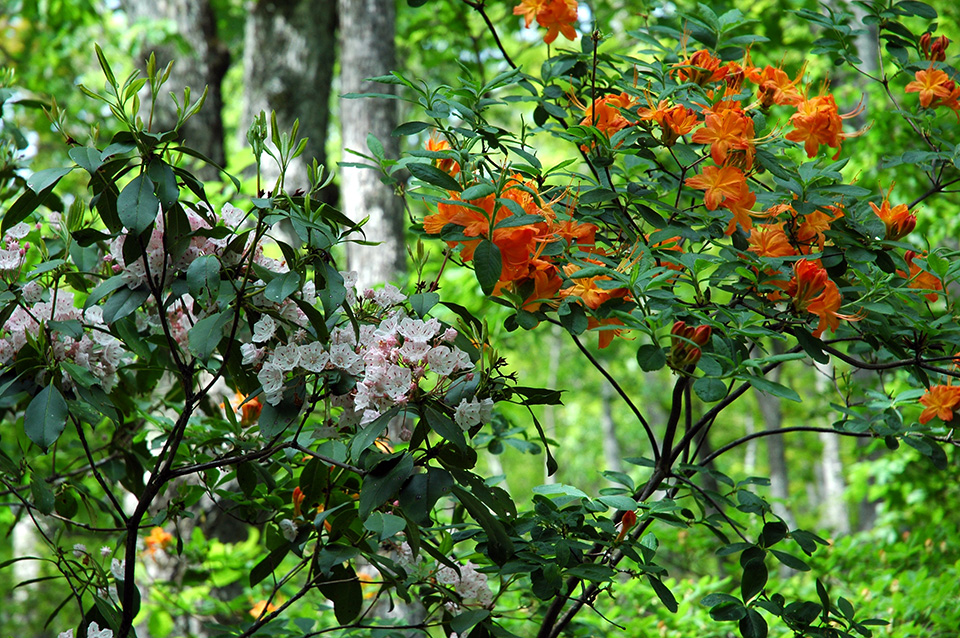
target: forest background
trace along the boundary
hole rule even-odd
[[[487,80],[505,69],[481,18],[462,2],[407,3],[333,2],[123,2],[119,7],[97,2],[64,0],[50,3],[8,2],[0,16],[0,65],[16,70],[16,86],[26,89],[8,103],[3,117],[15,118],[25,136],[32,172],[66,162],[56,133],[37,106],[55,98],[62,111],[81,114],[70,125],[94,127],[107,122],[76,88],[77,81],[93,85],[100,72],[91,44],[97,41],[111,60],[144,60],[148,51],[176,58],[172,85],[212,86],[201,116],[194,122],[198,149],[236,175],[248,175],[254,159],[245,145],[245,134],[254,112],[276,110],[281,128],[300,120],[300,135],[311,138],[306,155],[331,168],[335,178],[325,197],[355,220],[382,209],[368,223],[368,238],[383,242],[382,259],[357,262],[363,282],[396,281],[408,276],[406,248],[415,241],[391,186],[383,187],[374,172],[336,167],[357,160],[345,148],[367,153],[367,132],[396,145],[385,152],[395,157],[401,142],[421,146],[425,140],[390,136],[404,116],[391,101],[366,107],[339,95],[371,90],[363,79],[401,68],[406,75],[454,85],[459,63]],[[960,515],[957,511],[959,470],[956,452],[948,448],[947,470],[932,472],[929,459],[910,449],[888,453],[883,446],[812,434],[791,437],[786,448],[778,436],[755,441],[724,457],[726,474],[770,477],[769,495],[779,515],[830,539],[833,547],[811,561],[815,573],[830,578],[870,615],[892,620],[879,636],[954,636],[960,623]],[[505,444],[484,457],[490,475],[510,478],[500,483],[517,502],[529,502],[534,487],[546,483],[571,484],[591,494],[610,485],[598,468],[630,474],[621,459],[644,456],[645,441],[640,433],[618,426],[621,408],[605,380],[586,366],[570,365],[579,355],[560,329],[511,332],[502,327],[506,311],[496,304],[483,303],[471,274],[447,272],[441,286],[449,298],[487,319],[495,341],[524,385],[567,389],[562,406],[543,406],[540,416],[549,437],[557,441],[559,473],[547,478],[538,445],[521,437],[504,436]],[[698,601],[731,577],[725,559],[713,556],[711,541],[678,528],[675,537],[660,537],[672,579],[692,582],[678,615],[668,613],[651,593],[628,583],[606,613],[635,635],[726,635],[703,633],[711,621]],[[833,76],[832,89],[853,107],[866,90],[864,124],[872,133],[858,140],[845,172],[865,182],[889,184],[904,201],[923,191],[922,176],[884,161],[887,145],[908,134],[889,113],[869,109],[883,99],[855,76]],[[727,2],[711,6],[717,14],[736,7],[755,20],[750,29],[770,42],[755,57],[796,70],[806,61],[810,78],[829,74],[829,60],[808,58],[818,35],[789,12],[820,9],[815,2],[761,0],[746,7]],[[582,1],[580,32],[602,25],[607,48],[634,46],[628,33],[638,25],[656,22],[682,29],[680,13],[697,11],[694,4]],[[714,444],[763,429],[815,423],[830,425],[830,401],[787,404],[759,392],[737,405]],[[27,606],[11,569],[0,572],[5,603],[0,611],[0,635],[48,635],[42,627],[53,606],[43,595],[43,582],[30,586]],[[934,244],[955,243],[960,226],[957,194],[947,194],[923,204],[917,227]],[[519,64],[536,68],[547,54],[539,37],[521,29],[521,19],[510,16],[510,3],[490,3]],[[598,356],[618,379],[640,376],[632,347],[617,342]],[[814,367],[787,365],[778,381],[790,387],[821,387],[826,398],[829,379]],[[653,414],[667,412],[665,384],[631,388]],[[957,40],[960,11],[953,3],[935,1],[941,32]],[[15,556],[12,510],[0,510],[0,524],[11,543],[0,545],[0,563]],[[150,633],[164,636],[172,627],[172,614],[158,607]],[[505,415],[520,431],[525,428],[524,414]],[[811,591],[814,581],[797,576],[796,587]],[[594,617],[592,632],[608,631],[602,619]],[[875,51],[858,51],[862,60],[876,59]],[[857,44],[873,47],[868,36]]]

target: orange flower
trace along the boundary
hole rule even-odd
[[[930,32],[926,32],[921,36],[920,41],[921,50],[925,59],[932,61],[938,61],[943,62],[946,58],[945,52],[949,45],[950,41],[947,37],[942,35],[933,40]]]
[[[814,245],[822,251],[825,244],[825,233],[834,221],[844,216],[843,206],[836,206],[828,207],[824,210],[817,210],[804,216],[802,223],[796,224],[796,216],[793,221],[795,228],[794,235],[803,253],[809,253]],[[790,211],[797,214],[791,206]]]
[[[623,325],[619,319],[613,318],[597,319],[593,317],[588,317],[588,330],[598,329],[599,333],[599,337],[598,348],[603,349],[609,346],[615,337],[621,336],[624,331],[623,329],[610,328],[609,326]]]
[[[667,364],[675,370],[682,370],[689,366],[697,363],[702,355],[701,348],[709,342],[712,332],[712,327],[705,325],[695,327],[686,325],[684,321],[676,321],[671,330],[671,346]]]
[[[687,179],[684,184],[693,188],[705,190],[704,203],[709,210],[715,210],[725,198],[735,199],[742,196],[746,180],[744,173],[739,168],[728,166],[721,167],[711,166],[706,166],[700,174]]]
[[[790,284],[789,289],[790,294],[793,299],[793,306],[798,311],[806,311],[808,307],[823,291],[829,279],[826,270],[815,261],[803,259],[794,264],[794,277]]]
[[[151,531],[150,535],[145,538],[144,542],[146,546],[146,554],[153,556],[157,551],[164,550],[172,542],[173,536],[161,527],[154,527]]]
[[[620,95],[612,94],[597,98],[591,105],[583,107],[576,99],[575,103],[583,108],[584,116],[579,126],[593,126],[609,137],[617,132],[635,124],[637,122],[629,120],[622,114],[621,109],[630,109],[635,103],[634,99],[623,91]],[[589,150],[586,146],[581,146],[585,152]]]
[[[935,275],[924,270],[918,265],[914,263],[914,259],[918,256],[916,252],[912,251],[906,251],[904,257],[910,269],[909,277],[903,270],[898,270],[897,274],[905,279],[909,279],[908,286],[911,288],[923,290],[931,290],[924,296],[931,302],[936,302],[938,299],[937,291],[944,289],[942,283]]]
[[[249,610],[249,614],[256,619],[258,619],[266,613],[273,613],[277,608],[266,600],[260,600]]]
[[[728,235],[732,235],[735,231],[738,224],[746,231],[750,231],[752,227],[752,217],[757,216],[766,216],[766,213],[751,211],[756,202],[756,195],[747,186],[745,181],[739,185],[739,190],[735,196],[726,198],[721,204],[721,206],[730,210],[733,215],[729,222],[724,234]]]
[[[305,499],[305,495],[299,486],[294,488],[292,496],[292,501],[294,509],[294,516],[299,518],[302,514],[302,505]]]
[[[856,322],[857,318],[849,315],[842,315],[837,312],[841,306],[842,298],[835,283],[827,279],[822,293],[807,305],[807,311],[820,317],[820,321],[817,327],[813,332],[814,336],[819,338],[827,327],[831,332],[835,332],[839,325],[839,318]]]
[[[938,385],[930,388],[920,399],[920,403],[926,407],[919,417],[919,422],[924,425],[935,416],[946,423],[952,421],[954,410],[960,402],[960,386]]]
[[[757,226],[751,229],[750,233],[748,250],[762,257],[784,257],[797,255],[796,251],[789,241],[784,230],[784,222],[773,224],[765,224]]]
[[[433,161],[434,166],[454,177],[460,172],[460,166],[455,160],[448,158],[438,158]],[[426,150],[437,152],[449,150],[451,149],[450,141],[438,139],[436,131],[433,131],[426,143]]]
[[[922,108],[935,108],[942,105],[947,106],[955,111],[960,110],[960,104],[958,100],[960,96],[960,90],[943,70],[935,69],[931,66],[928,70],[920,70],[915,73],[915,80],[907,85],[905,89],[905,93],[919,92],[920,104]]]
[[[595,310],[608,300],[616,298],[624,298],[627,294],[627,290],[621,287],[612,289],[601,287],[598,282],[612,280],[607,276],[600,275],[592,277],[572,279],[573,285],[559,291],[561,298],[573,296],[579,297],[588,308]],[[563,267],[564,274],[568,276],[584,268],[580,265],[571,263]],[[603,265],[603,262],[592,259],[586,259],[587,262],[598,265]]]
[[[839,158],[841,144],[844,139],[862,134],[863,130],[853,133],[842,133],[842,120],[857,116],[862,110],[862,104],[848,114],[840,115],[833,96],[827,93],[801,102],[797,108],[797,112],[790,118],[795,130],[788,133],[784,138],[797,142],[803,142],[806,153],[811,158],[816,155],[821,144],[838,149],[833,159]]]
[[[676,105],[667,111],[660,122],[662,132],[661,139],[664,145],[668,146],[672,146],[678,138],[690,132],[700,123],[694,111],[682,105]]]
[[[739,167],[749,170],[753,163],[754,151],[754,129],[753,120],[738,108],[726,109],[719,113],[708,111],[705,116],[704,127],[695,132],[690,138],[692,142],[702,144],[709,144],[711,148],[711,157],[716,164],[721,166],[727,163],[731,151],[743,151],[742,160],[737,162]]]
[[[915,215],[910,213],[906,204],[900,204],[892,208],[891,207],[888,199],[889,193],[883,199],[880,207],[870,201],[870,205],[875,213],[883,222],[886,228],[884,239],[894,241],[898,240],[905,236],[914,230],[917,220]]]
[[[673,66],[676,76],[680,82],[691,82],[701,86],[724,79],[730,69],[725,65],[721,66],[721,61],[705,50],[700,50]]]
[[[802,102],[803,98],[797,87],[804,73],[805,66],[801,68],[797,76],[792,81],[782,68],[767,66],[761,70],[755,67],[748,70],[747,77],[758,86],[757,93],[758,99],[763,108],[768,108],[774,104],[796,106]]]
[[[529,28],[535,18],[541,27],[547,28],[547,32],[543,39],[545,43],[550,44],[561,34],[570,41],[576,40],[577,34],[573,26],[577,21],[578,0],[523,0],[520,5],[514,7],[513,13],[524,17],[525,27]]]

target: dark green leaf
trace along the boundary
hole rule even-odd
[[[426,315],[440,300],[439,294],[431,291],[426,293],[418,293],[410,295],[408,299],[412,308],[419,318],[423,319]]]
[[[30,486],[34,504],[41,513],[45,515],[49,515],[54,511],[55,503],[55,497],[44,479],[36,473],[31,478]]]
[[[250,586],[254,587],[272,573],[280,564],[290,549],[290,544],[283,544],[272,551],[253,568],[250,573]]]
[[[466,636],[465,632],[469,630],[485,619],[491,614],[487,609],[465,610],[453,618],[450,622],[451,629],[459,635]]]
[[[160,201],[154,193],[154,183],[147,175],[143,174],[135,178],[123,188],[117,199],[117,213],[123,225],[134,233],[138,235],[148,228],[154,221],[159,213]]]
[[[652,575],[648,575],[647,578],[659,598],[664,605],[670,612],[675,613],[678,611],[678,604],[673,594],[663,583],[660,579]]]
[[[809,571],[810,567],[806,562],[792,555],[782,551],[771,549],[770,552],[783,564],[792,569],[799,571]]]
[[[424,182],[448,191],[454,191],[459,192],[461,188],[458,182],[447,173],[437,168],[430,164],[416,163],[409,163],[406,167],[414,177]]]
[[[698,397],[703,401],[707,403],[715,402],[724,398],[727,393],[727,386],[722,380],[708,377],[702,377],[693,383],[693,388]]]
[[[405,136],[414,135],[423,131],[431,127],[429,123],[417,121],[413,121],[411,122],[407,122],[398,126],[392,133],[393,136]]]
[[[346,625],[355,619],[361,610],[363,602],[363,596],[361,584],[353,567],[347,565],[339,564],[330,569],[330,579],[318,585],[319,591],[333,603],[335,616],[340,625]]]
[[[191,353],[199,359],[205,361],[210,357],[224,336],[224,327],[233,317],[235,311],[231,309],[201,319],[189,330],[188,335],[189,342],[188,346]]]
[[[429,406],[425,406],[422,411],[422,415],[426,420],[432,430],[455,445],[459,449],[464,450],[468,447],[462,428],[446,415]]]
[[[215,255],[202,255],[191,262],[186,271],[186,278],[189,291],[193,297],[199,299],[206,290],[214,294],[220,289],[220,261]]]
[[[300,275],[294,271],[289,271],[279,275],[270,281],[264,289],[264,295],[270,302],[279,303],[283,301],[300,288]]]
[[[376,508],[382,505],[397,494],[403,484],[413,473],[413,458],[411,454],[405,453],[400,453],[387,458],[379,463],[364,476],[360,491],[359,504],[359,514],[361,518],[365,518]]]
[[[448,471],[439,468],[429,467],[427,472],[413,475],[401,490],[399,497],[400,510],[411,520],[420,524],[426,524],[429,520],[429,514],[439,499],[450,493],[454,482]]]
[[[25,432],[30,440],[45,451],[58,440],[64,430],[68,413],[67,403],[57,387],[49,384],[33,397],[24,414],[24,426]]]
[[[485,295],[491,294],[500,278],[502,270],[502,263],[500,249],[493,242],[483,238],[475,249],[474,258],[474,265],[477,279]]]
[[[484,530],[488,538],[486,550],[490,558],[499,565],[504,565],[514,552],[514,545],[502,524],[491,512],[485,504],[464,488],[454,484],[452,488],[453,493],[470,515]]]
[[[666,363],[666,356],[663,348],[653,344],[644,344],[638,349],[636,357],[640,366],[643,371],[653,371],[661,369]],[[698,397],[701,392],[698,391]]]
[[[95,173],[102,164],[103,160],[100,151],[95,148],[89,147],[78,147],[70,148],[68,152],[69,157],[75,161],[79,166],[91,174]]]
[[[497,191],[492,184],[485,182],[476,184],[467,188],[461,193],[460,198],[465,201],[477,200],[495,193]]]
[[[766,638],[768,629],[765,621],[761,615],[754,609],[747,609],[746,615],[740,619],[739,626],[740,631],[743,638]]]

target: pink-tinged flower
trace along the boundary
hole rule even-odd
[[[274,394],[282,390],[284,379],[283,370],[274,364],[270,363],[266,363],[262,367],[257,376],[263,388],[264,393],[269,395]]]
[[[276,347],[274,351],[268,360],[268,364],[272,364],[276,366],[284,372],[291,371],[300,364],[300,358],[299,347],[295,344],[284,344]]]
[[[251,343],[245,343],[240,345],[240,349],[242,356],[242,365],[247,365],[259,363],[263,358],[266,352],[265,348],[259,348]]]

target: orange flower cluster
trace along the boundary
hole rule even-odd
[[[918,92],[921,107],[934,109],[940,106],[945,106],[955,111],[960,119],[960,89],[945,71],[936,68],[931,67],[925,70],[920,70],[915,73],[915,81],[908,83],[905,89],[906,93]]]
[[[815,157],[821,144],[838,150],[832,159],[840,158],[841,144],[844,139],[862,134],[863,130],[851,133],[844,133],[842,129],[842,121],[855,116],[862,112],[862,104],[852,111],[843,115],[839,115],[838,108],[832,95],[826,94],[802,100],[797,107],[797,111],[791,118],[794,129],[784,137],[789,140],[802,143],[809,158]]]
[[[584,261],[600,264],[602,253],[595,245],[596,225],[558,217],[551,203],[542,200],[533,181],[526,181],[518,174],[507,179],[499,195],[499,202],[513,202],[507,206],[498,202],[498,196],[494,194],[461,203],[459,193],[450,192],[448,201],[439,203],[437,212],[424,218],[424,231],[429,234],[438,236],[447,225],[459,226],[464,236],[478,238],[448,241],[449,246],[461,246],[460,257],[465,262],[470,262],[481,239],[488,239],[499,248],[502,264],[500,278],[494,289],[494,295],[508,291],[523,297],[522,309],[535,312],[545,303],[556,303],[560,298],[577,297],[586,308],[597,309],[608,300],[625,297],[627,293],[624,288],[607,288],[602,282],[611,278],[603,276],[570,279],[570,275],[583,268],[572,263],[559,268],[554,256],[542,254],[548,245],[559,242],[595,256]],[[509,224],[514,213],[510,209],[518,207],[526,215],[538,216],[539,221],[516,225]],[[609,343],[616,331],[604,330],[601,336],[601,346]],[[612,320],[600,321],[590,327],[610,324]]]
[[[918,419],[921,424],[926,424],[935,416],[946,423],[951,422],[954,416],[954,411],[960,403],[960,386],[944,385],[938,385],[929,388],[919,401],[925,408]]]
[[[817,260],[805,260],[795,261],[793,277],[786,286],[787,293],[791,298],[792,307],[799,313],[806,312],[819,316],[820,320],[818,326],[813,332],[813,336],[820,337],[826,328],[830,328],[831,332],[835,332],[839,325],[839,319],[855,321],[856,317],[837,313],[843,301],[835,283],[830,280],[826,271]]]
[[[584,106],[577,102],[575,103],[584,110],[584,116],[580,123],[581,126],[593,126],[609,137],[617,132],[637,123],[627,119],[623,114],[621,109],[630,109],[636,102],[627,94],[622,92],[618,95],[612,94],[598,98],[590,105]],[[585,153],[589,150],[585,145],[580,147]]]
[[[299,486],[294,488],[292,496],[292,500],[294,511],[294,515],[297,519],[302,516],[302,505],[305,499],[305,495]]]
[[[253,618],[258,619],[266,613],[271,613],[277,610],[276,606],[266,600],[259,600],[249,611],[249,613]]]
[[[546,28],[547,32],[544,37],[544,42],[550,45],[561,33],[567,40],[576,41],[577,35],[573,25],[577,23],[577,16],[578,4],[577,0],[524,0],[513,9],[513,14],[524,17],[525,27],[529,28],[534,20],[542,27]]]
[[[150,535],[145,538],[144,541],[146,548],[145,553],[152,556],[158,551],[165,550],[173,540],[173,536],[160,526],[152,528]]]
[[[946,56],[945,51],[949,45],[950,41],[947,37],[942,35],[937,38],[933,39],[930,33],[926,32],[920,37],[920,46],[924,59],[934,62],[938,61],[942,62],[946,60]]]

